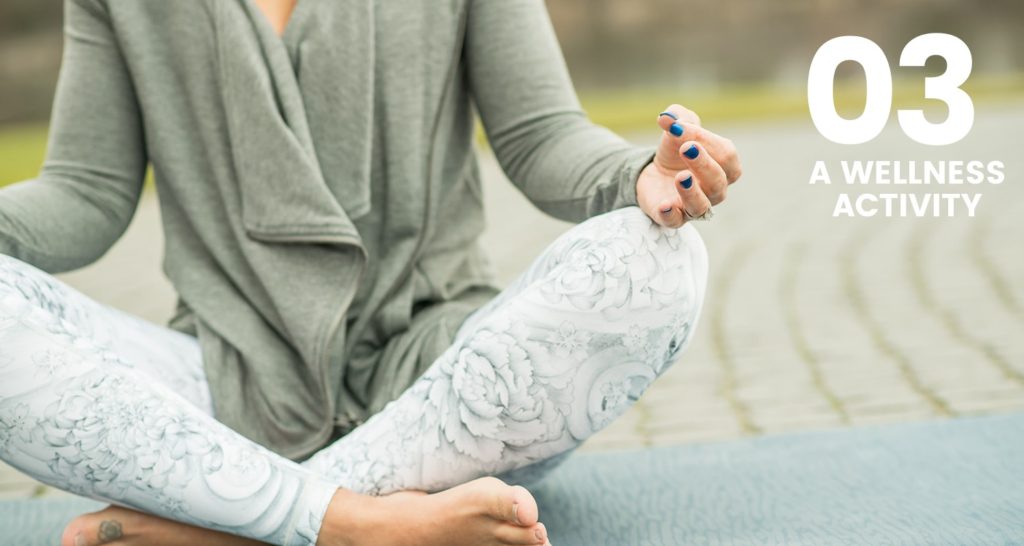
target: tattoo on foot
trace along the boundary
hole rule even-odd
[[[106,520],[101,522],[99,529],[99,540],[103,543],[110,541],[119,539],[123,536],[121,523],[115,520]]]

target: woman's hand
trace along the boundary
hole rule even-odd
[[[738,180],[742,172],[736,149],[731,141],[701,127],[699,118],[695,112],[673,103],[658,118],[658,124],[664,132],[655,158],[641,173],[637,182],[637,199],[640,207],[654,222],[667,227],[679,227],[689,220],[700,218],[709,213],[712,206],[724,201],[728,186]]]

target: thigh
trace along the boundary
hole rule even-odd
[[[618,288],[642,288],[637,295],[641,298],[651,296],[671,299],[677,292],[678,284],[690,280],[690,286],[683,287],[689,296],[702,298],[708,271],[707,252],[702,239],[692,225],[678,229],[656,227],[638,207],[627,207],[598,216],[575,226],[560,236],[541,252],[520,275],[496,296],[466,319],[456,334],[456,344],[476,329],[484,319],[549,276],[560,266],[567,270],[559,279],[560,286],[549,285],[546,289],[551,296],[557,291],[563,291],[566,297],[583,304],[578,310],[585,311],[600,305],[600,296],[610,288],[600,281],[619,278],[623,281]],[[669,270],[684,273],[675,279]],[[700,311],[702,299],[696,305],[696,316]],[[613,315],[615,306],[607,312]]]
[[[703,301],[708,262],[703,244],[692,227],[672,231],[655,225],[636,208],[597,217],[572,229],[547,249],[517,281],[463,324],[452,345],[405,393],[357,429],[306,462],[344,486],[368,493],[385,493],[401,489],[441,490],[482,475],[500,475],[523,468],[522,476],[551,468],[545,461],[568,452],[623,413],[677,356],[692,336]]]
[[[166,385],[207,414],[212,414],[213,409],[198,343],[195,338],[151,323],[95,301],[48,274],[13,258],[0,255],[0,330],[4,323],[19,323],[21,331],[42,330],[48,335],[57,335],[69,339],[77,349],[117,366],[134,369],[151,380]],[[41,339],[29,334],[17,335],[9,329],[0,348],[0,361],[27,358],[45,363],[52,352]]]
[[[336,485],[246,439],[213,418],[198,346],[194,338],[148,323],[92,301],[48,275],[22,263],[0,256],[0,460],[44,483],[83,496],[136,509],[174,520],[276,544],[313,544]]]

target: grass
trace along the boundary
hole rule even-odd
[[[45,124],[28,124],[4,127],[0,128],[0,186],[11,183],[35,177],[43,160],[46,146],[47,129]]]
[[[704,91],[688,91],[657,89],[581,93],[581,101],[589,116],[597,123],[621,133],[634,133],[651,129],[656,115],[668,104],[679,102],[699,113],[706,125],[803,117],[808,116],[805,89],[762,86],[743,86]],[[0,127],[0,186],[36,176],[45,154],[47,129],[44,123]],[[1024,97],[1024,73],[999,76],[981,76],[973,78],[964,87],[976,103],[1002,102]],[[893,108],[934,107],[934,102],[923,99],[923,79],[895,81]],[[844,116],[855,117],[864,106],[863,82],[837,85],[835,96],[838,111]],[[935,108],[941,119],[944,108]],[[481,130],[480,141],[484,140]]]
[[[617,132],[635,132],[650,129],[658,113],[668,104],[679,103],[698,113],[706,125],[802,117],[809,118],[805,87],[738,86],[705,91],[683,92],[663,89],[590,93],[581,95],[581,102],[591,119]],[[1024,98],[1024,74],[981,76],[973,78],[964,87],[977,105]],[[945,116],[945,107],[936,102],[924,99],[924,79],[914,80],[898,80],[894,82],[893,110],[904,108],[923,108],[936,110],[937,120]],[[865,98],[863,82],[851,82],[836,85],[834,96],[838,112],[845,117],[854,118],[862,112]]]

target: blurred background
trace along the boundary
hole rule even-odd
[[[999,78],[1003,87],[1022,88],[1019,75],[1024,69],[1024,5],[1017,0],[739,0],[712,3],[690,0],[548,0],[547,5],[579,91],[596,107],[596,99],[610,93],[612,101],[624,94],[644,96],[685,93],[711,103],[705,95],[751,96],[777,92],[783,104],[759,104],[762,114],[802,112],[807,66],[816,48],[830,38],[845,34],[860,34],[877,42],[896,66],[900,49],[912,38],[927,32],[949,32],[968,42],[974,54],[976,80],[971,85],[992,87]],[[0,123],[46,120],[61,53],[61,1],[3,0],[0,8]],[[634,119],[631,111],[617,113],[612,121],[620,128],[649,119],[649,114]],[[730,107],[734,117],[750,115],[746,107]],[[856,78],[859,74],[851,69],[840,76]]]
[[[701,325],[688,352],[625,417],[587,444],[586,449],[624,449],[1020,410],[1024,408],[1024,256],[1020,241],[1024,239],[1024,158],[1019,150],[1024,124],[1024,3],[1016,0],[729,0],[548,0],[547,4],[582,101],[592,119],[643,145],[657,142],[656,116],[668,103],[679,102],[700,113],[705,126],[736,141],[746,172],[711,222],[699,225],[712,257],[712,275]],[[900,51],[909,39],[932,31],[959,35],[972,49],[975,71],[966,86],[978,110],[972,134],[954,146],[934,148],[911,142],[892,119],[882,136],[861,146],[837,146],[820,137],[809,120],[806,103],[806,73],[816,49],[830,38],[851,33],[878,42],[896,68]],[[807,185],[814,162],[822,159],[835,169],[840,160],[1003,160],[1008,178],[1002,185],[972,189],[983,194],[976,218],[831,218],[836,196],[846,187]],[[61,2],[2,0],[0,8],[0,185],[34,177],[44,155],[47,117],[61,54]],[[97,265],[61,277],[94,298],[161,323],[171,315],[174,293],[160,271],[162,247],[155,193],[148,191],[126,237]],[[489,228],[484,235],[501,282],[508,282],[551,240],[570,226],[537,213],[507,182],[482,139],[480,155],[485,172]],[[923,69],[897,69],[894,109],[924,105],[934,122],[944,118],[945,108],[922,99],[924,76],[945,70],[939,58]],[[863,72],[844,64],[837,75],[836,101],[842,114],[856,116],[863,106]],[[0,469],[0,497],[53,494],[47,488]],[[959,191],[919,187],[905,191]]]

